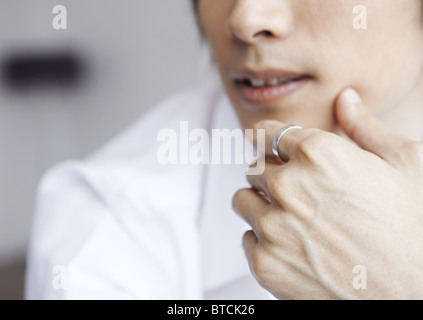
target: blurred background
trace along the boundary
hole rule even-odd
[[[23,299],[25,258],[33,215],[35,193],[39,180],[48,167],[66,159],[83,158],[121,131],[167,95],[198,82],[206,80],[212,72],[206,46],[201,42],[192,12],[190,0],[0,0],[0,216],[0,299]],[[52,25],[55,15],[52,11],[57,4],[67,8],[67,30],[55,30]]]

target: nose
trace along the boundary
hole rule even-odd
[[[253,44],[264,39],[282,39],[286,37],[292,32],[293,26],[292,15],[286,1],[280,0],[235,0],[233,8],[227,24],[227,30],[230,36],[238,39],[247,44]]]

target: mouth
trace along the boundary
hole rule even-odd
[[[275,71],[254,72],[249,71],[237,73],[232,77],[232,79],[241,96],[244,100],[257,106],[266,105],[273,102],[279,101],[297,90],[310,80],[313,78],[309,75],[282,71]]]

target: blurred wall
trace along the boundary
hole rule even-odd
[[[207,50],[199,39],[189,0],[0,0],[0,62],[20,52],[56,52],[65,50],[79,54],[86,66],[86,76],[80,84],[72,89],[55,86],[38,87],[32,86],[18,90],[11,90],[1,82],[0,87],[0,266],[12,266],[25,255],[32,217],[35,190],[42,173],[54,163],[70,158],[80,158],[98,147],[132,122],[166,95],[206,78],[210,70]],[[59,4],[66,6],[68,14],[68,30],[54,30],[52,26],[53,15],[52,8]],[[0,285],[0,291],[7,286]]]

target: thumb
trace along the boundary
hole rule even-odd
[[[406,139],[401,136],[390,129],[367,110],[362,101],[358,93],[354,89],[350,88],[343,91],[337,99],[335,107],[336,114],[339,125],[343,130],[359,147],[376,155],[392,164],[400,154],[402,148]]]

